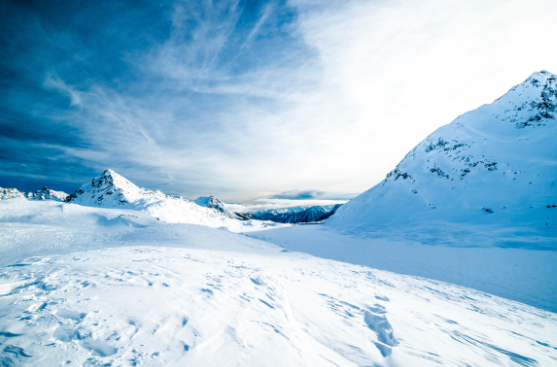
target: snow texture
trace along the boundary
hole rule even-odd
[[[0,288],[0,364],[7,366],[29,365],[56,366],[65,364],[83,366],[160,366],[181,365],[204,366],[509,366],[553,366],[557,360],[557,314],[462,287],[284,251],[279,247],[224,230],[195,225],[163,223],[144,213],[123,209],[108,209],[45,201],[7,200],[0,203]]]

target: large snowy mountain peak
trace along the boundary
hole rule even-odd
[[[343,230],[373,233],[404,229],[409,235],[416,236],[445,232],[474,233],[477,239],[483,228],[492,228],[485,233],[485,238],[492,236],[502,242],[553,242],[557,234],[557,166],[557,122],[555,118],[557,107],[557,76],[544,70],[534,74],[492,103],[461,115],[451,123],[441,127],[412,149],[387,177],[384,181],[346,204],[328,221],[329,225]],[[433,232],[423,228],[437,227]],[[473,227],[457,227],[458,223]]]

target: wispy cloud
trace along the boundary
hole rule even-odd
[[[557,70],[557,51],[551,47],[552,22],[557,10],[543,1],[459,1],[425,0],[321,2],[298,0],[255,3],[232,1],[117,2],[57,8],[9,5],[15,21],[1,26],[4,75],[1,126],[7,132],[0,137],[0,160],[37,183],[37,164],[31,164],[33,157],[45,157],[41,175],[59,183],[68,178],[85,181],[108,166],[142,185],[190,197],[213,194],[227,200],[242,201],[251,198],[311,195],[315,198],[344,198],[375,185],[420,140],[461,113],[493,100],[537,69]],[[21,150],[30,149],[26,155],[17,155],[5,147]]]

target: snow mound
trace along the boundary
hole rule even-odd
[[[498,242],[504,246],[528,246],[555,247],[557,232],[557,76],[543,70],[534,74],[494,102],[462,115],[451,123],[440,128],[411,150],[384,181],[344,205],[326,223],[332,227],[347,232],[373,236],[405,232],[416,239],[422,232],[431,244],[436,234],[461,232],[472,234],[461,236],[462,241],[475,246],[479,244],[473,233],[489,234],[493,238],[486,243]]]

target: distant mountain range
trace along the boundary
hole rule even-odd
[[[149,214],[158,219],[171,223],[190,223],[238,229],[258,228],[269,225],[257,222],[302,223],[321,221],[327,218],[337,210],[340,204],[319,206],[300,206],[284,208],[273,208],[261,210],[257,205],[252,212],[246,205],[227,204],[212,196],[200,197],[193,201],[139,187],[114,171],[109,169],[103,172],[100,177],[95,178],[89,183],[83,185],[71,195],[65,193],[44,188],[35,192],[24,193],[16,189],[8,189],[0,188],[0,199],[6,199],[53,200],[86,206],[129,209],[140,211]]]
[[[29,193],[22,192],[14,188],[0,188],[0,200],[6,200],[20,198],[26,198],[30,200],[52,200],[61,202],[65,201],[68,196],[65,192],[52,190],[45,187],[41,190],[38,190],[34,192],[27,192]]]

